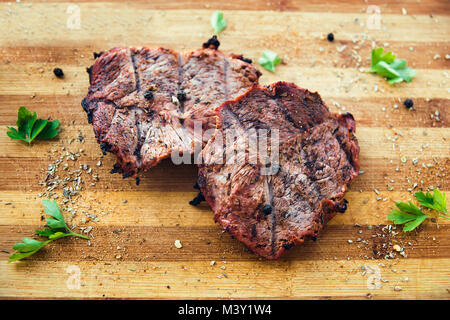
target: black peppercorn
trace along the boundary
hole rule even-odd
[[[343,213],[346,211],[347,207],[347,203],[345,202],[338,208],[338,212]]]
[[[333,33],[329,33],[327,36],[327,40],[331,42],[335,41],[334,40],[334,34]]]
[[[111,148],[108,144],[104,143],[100,143],[100,147],[102,151],[103,155],[106,155],[108,151],[109,152],[111,149]]]
[[[241,60],[242,60],[242,61],[247,63],[252,64],[252,60],[244,57],[245,56],[241,55],[237,58]]]
[[[129,177],[133,175],[130,173],[122,173],[122,178],[124,179]]]
[[[93,53],[94,59],[96,59],[100,57],[103,53],[104,52],[98,52],[100,53],[94,52]]]
[[[205,199],[202,193],[200,191],[197,196],[198,197],[196,197],[188,203],[191,205],[195,206],[199,205],[202,201],[205,201]]]
[[[121,168],[120,164],[116,164],[118,163],[114,164],[113,169],[109,172],[112,174],[119,172],[119,171]]]
[[[214,36],[207,41],[208,42],[203,43],[203,48],[205,49],[210,48],[215,49],[217,50],[220,45],[219,39],[218,41],[216,34]]]
[[[150,90],[146,91],[144,94],[144,98],[148,100],[154,99],[153,98],[153,92]]]
[[[58,68],[54,68],[53,70],[53,74],[54,73],[56,77],[61,78],[65,77],[64,76],[64,73],[62,69]]]
[[[408,98],[408,100],[407,98],[404,102],[404,106],[409,109],[411,109],[413,106],[414,105],[413,100]]]
[[[262,212],[266,215],[268,215],[272,213],[272,206],[270,205],[264,205],[263,209],[262,207]]]

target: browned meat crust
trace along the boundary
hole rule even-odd
[[[315,239],[324,224],[338,212],[345,212],[347,202],[343,197],[349,182],[358,175],[359,167],[358,155],[359,151],[358,142],[353,134],[355,130],[355,122],[351,114],[336,115],[330,113],[318,94],[297,87],[293,84],[279,82],[266,87],[255,86],[243,95],[232,101],[225,102],[218,110],[218,123],[215,137],[208,142],[201,154],[205,162],[199,165],[199,176],[198,183],[204,196],[215,212],[215,219],[226,230],[255,253],[269,259],[277,259],[293,246],[302,243],[309,238]],[[245,134],[254,129],[280,130],[279,165],[269,166],[274,174],[266,175],[261,173],[261,168],[268,167],[258,160],[257,164],[244,163],[226,164],[217,164],[218,159],[222,157],[230,150],[230,145],[216,141],[219,132],[224,138],[226,129],[238,130],[238,136],[231,148],[246,144]],[[240,157],[249,160],[249,154]]]
[[[82,106],[87,113],[89,122],[93,125],[95,135],[104,153],[111,152],[117,156],[117,163],[112,172],[121,172],[124,177],[133,176],[156,165],[163,159],[169,157],[173,151],[192,152],[195,143],[202,143],[202,139],[193,135],[194,121],[202,123],[203,130],[215,128],[216,120],[215,110],[223,101],[239,96],[259,80],[260,72],[250,64],[237,57],[226,55],[217,50],[218,41],[211,39],[207,47],[188,53],[178,53],[170,49],[130,48],[118,47],[101,53],[92,67],[88,68],[90,83],[88,94],[82,102]]]

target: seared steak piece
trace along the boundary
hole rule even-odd
[[[199,165],[199,176],[198,183],[205,198],[214,210],[215,220],[221,224],[223,228],[247,246],[253,252],[269,259],[277,259],[293,246],[302,243],[308,238],[315,239],[324,224],[338,212],[345,212],[347,203],[343,196],[349,182],[358,175],[359,165],[358,157],[359,151],[358,142],[353,134],[355,130],[355,122],[351,114],[331,114],[318,95],[284,82],[279,82],[266,87],[255,86],[237,99],[226,102],[218,109],[218,127],[215,135],[202,151],[203,163]],[[263,161],[265,157],[251,158],[251,152],[237,153],[237,147],[246,145],[251,148],[256,145],[255,141],[264,141],[264,131],[256,129],[266,129],[269,137],[279,135],[279,153],[268,143],[257,151],[259,155],[265,149],[272,162]],[[235,139],[228,139],[230,130],[234,131]],[[274,163],[275,153],[279,154],[279,163]],[[256,134],[258,140],[248,143]]]
[[[156,165],[163,159],[169,157],[172,152],[192,152],[195,144],[202,146],[202,138],[193,134],[195,121],[201,122],[203,130],[215,128],[216,122],[215,109],[223,102],[237,97],[258,81],[260,72],[238,56],[228,56],[217,50],[218,42],[216,37],[204,44],[204,48],[188,53],[178,53],[169,49],[131,48],[118,47],[101,53],[92,67],[88,68],[90,85],[87,97],[81,103],[88,116],[88,120],[93,126],[95,135],[104,153],[111,152],[117,156],[117,163],[112,172],[121,172],[124,177],[135,176],[138,172]]]

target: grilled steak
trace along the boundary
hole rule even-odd
[[[358,174],[359,166],[358,156],[359,152],[358,142],[353,134],[355,130],[355,122],[351,114],[331,114],[318,95],[284,82],[279,82],[266,87],[255,86],[237,99],[226,102],[217,110],[218,116],[217,132],[202,151],[203,163],[199,165],[199,175],[198,184],[204,196],[214,211],[216,221],[233,236],[245,244],[251,251],[269,259],[277,259],[293,246],[302,243],[309,238],[315,239],[324,224],[338,212],[345,212],[347,202],[343,197],[348,183]],[[252,162],[249,149],[244,153],[237,153],[235,147],[247,145],[248,149],[256,144],[247,142],[257,131],[258,141],[264,140],[263,129],[267,130],[269,137],[274,136],[277,130],[279,138],[279,163],[267,162],[260,156]],[[275,153],[269,146],[257,150],[259,155],[264,148],[272,160]],[[228,139],[230,129],[234,131],[234,139]]]
[[[188,53],[178,53],[169,49],[131,48],[118,47],[97,55],[98,58],[92,67],[88,68],[90,85],[87,97],[81,103],[88,116],[88,120],[93,126],[95,135],[104,153],[111,152],[117,156],[117,163],[112,171],[122,173],[124,177],[136,176],[139,171],[148,169],[171,155],[172,151],[181,153],[192,152],[195,144],[202,146],[202,137],[193,134],[195,121],[201,124],[203,130],[215,128],[216,123],[215,110],[223,101],[239,96],[259,80],[260,72],[238,55],[228,56],[217,50],[219,43],[214,36],[201,49]]]

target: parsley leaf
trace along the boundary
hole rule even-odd
[[[48,121],[47,124],[39,134],[36,138],[39,139],[52,139],[57,136],[59,132],[58,128],[60,123],[59,122],[58,120],[53,120],[55,121]]]
[[[445,193],[441,193],[439,190],[435,189],[431,195],[428,191],[425,195],[423,192],[419,192],[415,193],[415,196],[419,202],[419,204],[423,206],[443,213],[448,214],[448,212],[446,206],[446,200]]]
[[[399,209],[405,212],[413,214],[417,216],[419,216],[423,214],[423,213],[420,208],[415,205],[411,202],[410,201],[407,203],[401,202],[397,202],[396,205]]]
[[[57,204],[54,200],[43,200],[43,205],[46,207],[45,212],[53,218],[46,218],[47,224],[45,230],[35,230],[36,234],[48,238],[46,241],[40,241],[28,238],[23,238],[21,244],[20,242],[16,243],[13,247],[14,250],[18,251],[10,256],[8,262],[14,262],[25,258],[35,253],[52,241],[63,237],[74,236],[86,239],[89,239],[89,237],[73,232],[67,225],[63,217]]]
[[[226,20],[224,18],[223,12],[216,10],[211,17],[211,24],[214,30],[214,33],[217,34],[225,28],[227,24]]]
[[[32,113],[28,110],[25,107],[21,106],[18,111],[18,119],[16,123],[17,129],[12,127],[8,127],[7,135],[14,140],[22,140],[26,142],[30,145],[34,139],[51,139],[55,137],[59,132],[58,128],[60,124],[58,120],[53,121],[49,121],[44,119],[37,119],[37,115],[36,112]]]
[[[381,61],[383,61],[389,64],[393,62],[396,57],[396,55],[391,52],[388,52],[384,53],[384,49],[382,48],[379,48],[372,50],[371,57],[371,63],[372,67],[373,67],[379,63]]]
[[[275,66],[281,63],[282,59],[278,57],[276,53],[270,50],[264,50],[262,53],[263,57],[258,58],[258,63],[263,67],[268,70],[272,72],[275,72]]]
[[[407,61],[403,59],[397,59],[395,54],[391,52],[384,52],[384,48],[379,48],[372,50],[371,59],[371,67],[368,72],[372,73],[376,73],[387,78],[388,79],[388,83],[393,84],[398,83],[404,81],[411,82],[412,78],[416,76],[416,72],[413,68],[407,67]]]
[[[450,216],[435,215],[429,214],[425,214],[420,208],[409,201],[408,203],[404,202],[396,202],[395,204],[398,209],[393,209],[387,218],[395,223],[393,224],[404,224],[403,231],[405,232],[414,230],[428,218],[437,217],[448,219],[450,219]],[[438,190],[434,190],[433,195],[429,193],[418,192],[414,194],[420,205],[438,211],[442,213],[447,214],[445,193],[442,193]]]
[[[28,238],[24,238],[22,239],[23,243],[16,243],[13,247],[14,250],[18,251],[10,256],[9,259],[8,263],[9,262],[17,261],[25,258],[33,254],[38,251],[48,243],[52,240],[48,240],[43,242]]]
[[[416,219],[409,222],[404,225],[403,231],[406,232],[414,230],[416,228],[425,221],[428,217],[427,215],[422,215],[424,216],[420,216],[416,217]]]

